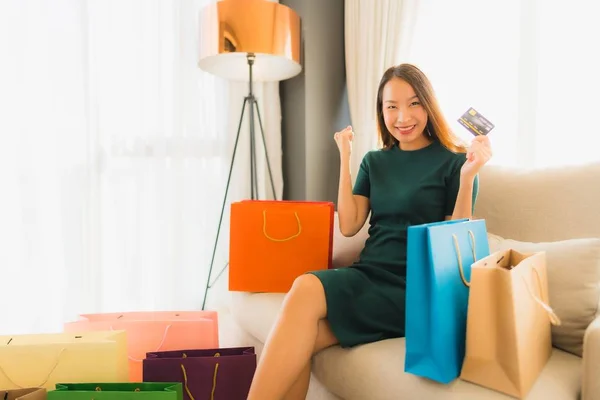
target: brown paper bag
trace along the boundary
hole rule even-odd
[[[22,388],[24,389],[4,390],[0,389],[0,400],[46,400],[47,396],[47,392],[45,388]]]
[[[510,249],[494,253],[472,265],[467,319],[466,352],[461,374],[461,379],[522,399],[527,395],[550,357],[552,347],[551,342],[551,324],[560,324],[560,321],[548,304],[548,293],[546,267],[546,256],[544,252],[524,254]]]

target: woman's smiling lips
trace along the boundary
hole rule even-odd
[[[404,135],[412,133],[416,125],[408,125],[410,126],[402,127],[397,126],[396,129],[400,134]]]

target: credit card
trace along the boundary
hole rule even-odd
[[[486,135],[495,127],[492,123],[473,108],[469,108],[458,120],[459,123],[476,136],[481,135]]]

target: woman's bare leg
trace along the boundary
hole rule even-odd
[[[324,289],[319,279],[311,274],[301,275],[296,279],[290,291],[286,296],[276,323],[270,333],[260,358],[248,396],[248,400],[279,400],[283,399],[305,368],[313,353],[317,339],[318,333],[319,321],[325,318],[327,313]]]
[[[311,370],[311,362],[309,361],[304,368],[291,388],[285,396],[284,396],[283,400],[305,400],[308,392],[310,382]]]
[[[311,360],[309,360],[296,381],[285,397],[284,400],[305,400],[308,391],[311,373]],[[328,320],[324,319],[319,321],[317,341],[313,350],[313,355],[325,349],[338,343],[338,341],[331,330]]]

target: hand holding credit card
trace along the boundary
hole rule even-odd
[[[469,108],[458,120],[459,123],[476,136],[482,135],[486,135],[495,127],[492,123],[473,108]]]

